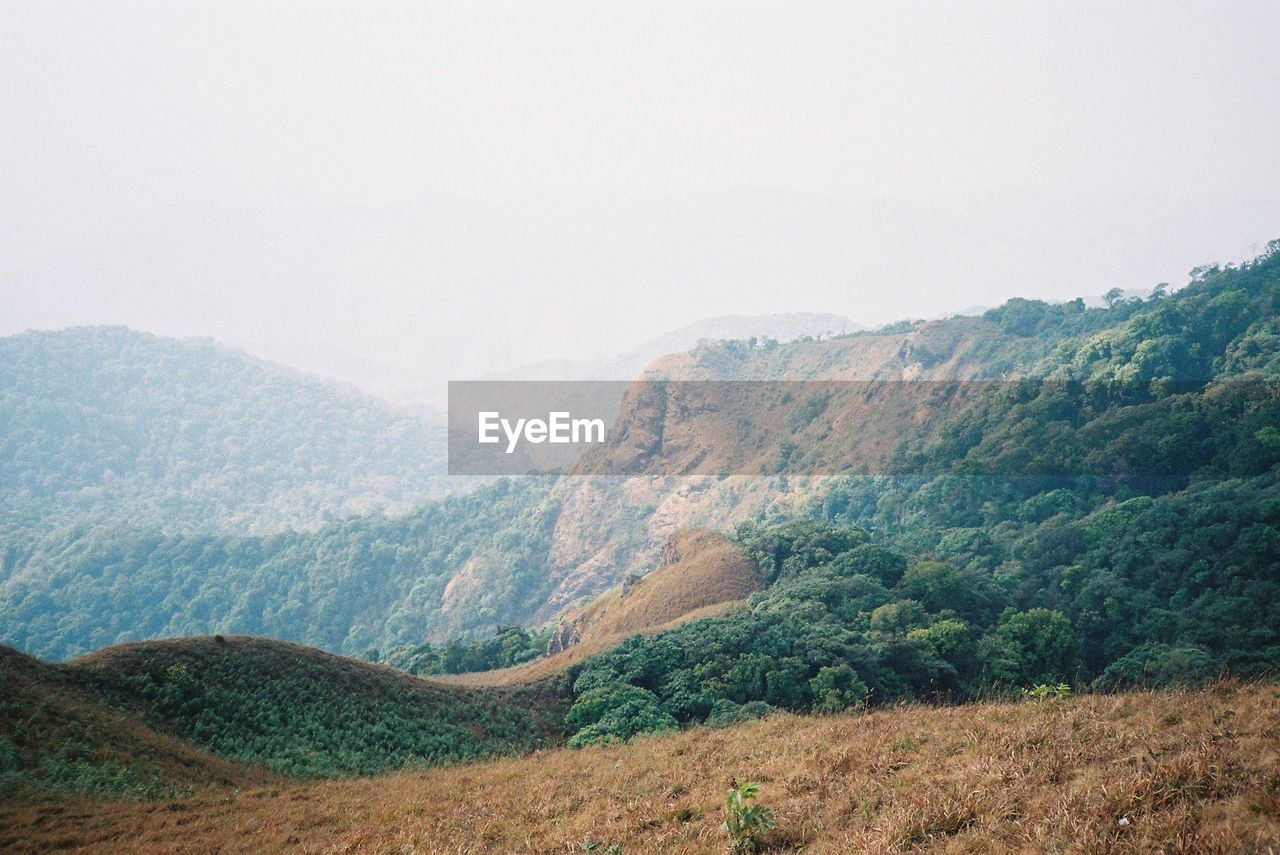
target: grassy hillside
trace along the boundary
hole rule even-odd
[[[65,670],[93,686],[111,705],[131,712],[152,727],[222,757],[245,763],[257,763],[293,777],[369,774],[404,768],[420,768],[502,754],[526,752],[562,739],[564,706],[554,688],[544,683],[507,691],[444,687],[386,667],[337,656],[301,646],[255,638],[217,636],[120,645],[71,662]]]
[[[763,586],[763,576],[741,547],[716,532],[697,530],[684,530],[673,535],[664,549],[661,564],[649,574],[630,580],[611,595],[599,597],[589,605],[565,616],[562,622],[579,642],[630,634],[679,619],[705,607],[740,601]],[[561,647],[569,647],[568,639],[562,639]]]
[[[61,805],[0,804],[0,846],[9,851],[159,851],[516,852],[723,853],[728,840],[721,827],[725,792],[733,782],[760,781],[760,802],[772,808],[779,826],[766,839],[767,851],[821,853],[910,851],[928,847],[951,851],[1150,852],[1264,852],[1280,844],[1280,694],[1274,685],[1218,685],[1202,692],[1149,693],[937,708],[908,705],[865,714],[802,718],[785,714],[725,729],[700,729],[619,746],[555,751],[420,774],[285,786],[150,805],[82,803],[69,812]]]
[[[546,681],[509,689],[446,687],[388,668],[284,643],[252,638],[219,636],[133,644],[110,648],[65,665],[51,665],[0,647],[0,790],[31,798],[71,793],[113,798],[155,798],[209,786],[242,786],[294,778],[373,774],[527,752],[564,741],[564,690]]]
[[[329,519],[381,509],[403,511],[443,491],[444,434],[368,396],[203,340],[163,338],[118,327],[87,327],[54,332],[29,332],[0,340],[0,528],[103,521],[175,531],[271,531],[291,527],[312,528]]]
[[[261,768],[234,763],[195,749],[173,737],[153,730],[135,717],[105,703],[94,680],[87,680],[73,669],[48,665],[7,648],[0,647],[0,792],[7,798],[50,798],[74,793],[107,798],[155,798],[190,792],[207,787],[246,787],[278,781],[278,777]]]

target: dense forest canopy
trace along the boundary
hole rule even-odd
[[[287,532],[269,536],[171,535],[104,526],[87,526],[51,533],[33,545],[10,543],[3,554],[5,571],[0,580],[0,637],[25,651],[55,659],[78,655],[122,640],[231,632],[299,641],[328,650],[358,653],[370,648],[419,643],[427,634],[451,577],[479,548],[495,537],[502,538],[509,569],[509,584],[474,607],[473,620],[484,627],[500,623],[548,583],[539,575],[555,510],[544,505],[547,481],[503,481],[472,495],[450,498],[401,517],[359,517],[329,525],[315,532]]]
[[[1280,658],[1280,478],[1268,476],[1248,482],[1230,481],[1163,496],[1104,501],[1075,520],[1059,512],[1020,532],[1008,526],[987,537],[979,527],[934,527],[940,538],[928,555],[914,555],[872,541],[865,530],[842,523],[808,520],[742,526],[737,536],[773,581],[742,610],[728,617],[696,621],[654,636],[635,636],[616,649],[573,669],[574,705],[566,716],[575,744],[607,742],[690,723],[725,724],[766,714],[772,709],[829,712],[900,700],[962,700],[1061,684],[1111,689],[1201,682],[1224,672],[1249,677],[1276,673]],[[1049,490],[1005,507],[1014,512],[1043,515]],[[947,484],[964,501],[973,497],[972,483]]]

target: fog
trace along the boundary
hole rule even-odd
[[[796,311],[837,312],[865,325],[946,314],[1020,295],[1055,299],[1184,282],[1192,265],[1245,259],[1280,232],[1280,5],[1145,3],[600,3],[9,3],[0,6],[0,332],[114,322],[165,334],[212,336],[267,356],[314,368],[318,353],[434,383],[550,358],[603,356],[706,316]]]

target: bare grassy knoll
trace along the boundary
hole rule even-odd
[[[0,806],[0,848],[9,851],[304,852],[581,853],[584,843],[618,844],[624,853],[720,853],[726,850],[721,803],[733,780],[760,780],[762,801],[774,809],[779,824],[765,851],[819,853],[890,852],[929,848],[947,851],[1147,852],[1273,852],[1280,847],[1280,692],[1275,685],[1222,685],[1204,691],[1079,697],[1067,700],[885,709],[863,715],[808,717],[782,715],[721,730],[701,729],[616,747],[544,751],[525,757],[381,778],[301,784],[160,803],[61,803]]]
[[[551,655],[525,665],[440,678],[446,682],[473,686],[500,686],[515,685],[549,677],[572,664],[611,649],[636,633],[654,633],[695,619],[720,616],[745,603],[747,597],[764,586],[763,575],[740,547],[718,532],[699,529],[684,529],[672,534],[664,548],[659,566],[647,575],[605,593],[587,605],[562,617],[553,642],[555,647]]]

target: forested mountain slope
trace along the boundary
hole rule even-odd
[[[542,575],[557,510],[547,502],[545,481],[522,482],[501,482],[472,495],[446,499],[401,517],[366,516],[328,525],[315,532],[287,532],[269,536],[171,535],[104,526],[58,530],[31,544],[9,544],[0,592],[0,638],[30,653],[59,660],[127,640],[231,632],[295,640],[333,651],[362,652],[370,647],[420,642],[448,612],[450,580],[475,562],[503,561],[506,585],[487,591],[484,601],[467,603],[469,623],[495,624],[511,614],[521,614],[524,597],[539,602],[550,584]]]
[[[1261,654],[1274,637],[1259,633],[1275,607],[1269,581],[1277,578],[1275,465],[1280,456],[1272,387],[1280,365],[1280,253],[1274,250],[1242,268],[1201,270],[1186,288],[1140,301],[1115,299],[1106,307],[1014,300],[979,317],[912,324],[823,341],[719,343],[655,367],[665,376],[877,379],[1036,378],[1066,381],[985,399],[981,409],[945,413],[921,436],[906,431],[880,475],[817,478],[681,477],[530,479],[496,484],[397,518],[357,518],[313,532],[264,537],[167,537],[94,528],[54,533],[38,543],[6,546],[0,591],[0,637],[41,656],[68,656],[129,638],[215,632],[267,634],[352,653],[486,633],[504,622],[537,623],[659,563],[660,550],[673,530],[690,525],[728,530],[740,522],[805,517],[859,525],[877,542],[996,580],[1021,609],[1045,604],[1070,610],[1070,619],[1110,640],[1093,673],[1147,640],[1176,647],[1186,638],[1220,656],[1229,650]],[[1115,460],[1177,459],[1166,449],[1187,450],[1186,464],[1148,478],[1113,476],[1093,461],[1075,474],[1035,464],[1098,449]],[[1203,644],[1192,637],[1214,620],[1185,620],[1189,610],[1214,616],[1224,637]],[[1101,398],[1081,398],[1078,383],[1108,390]]]
[[[404,511],[443,491],[443,433],[362,393],[265,362],[205,340],[163,338],[118,327],[93,327],[30,333],[0,338],[0,527],[11,529],[92,521],[176,531],[262,532],[290,528],[312,528],[326,520],[375,510]]]

